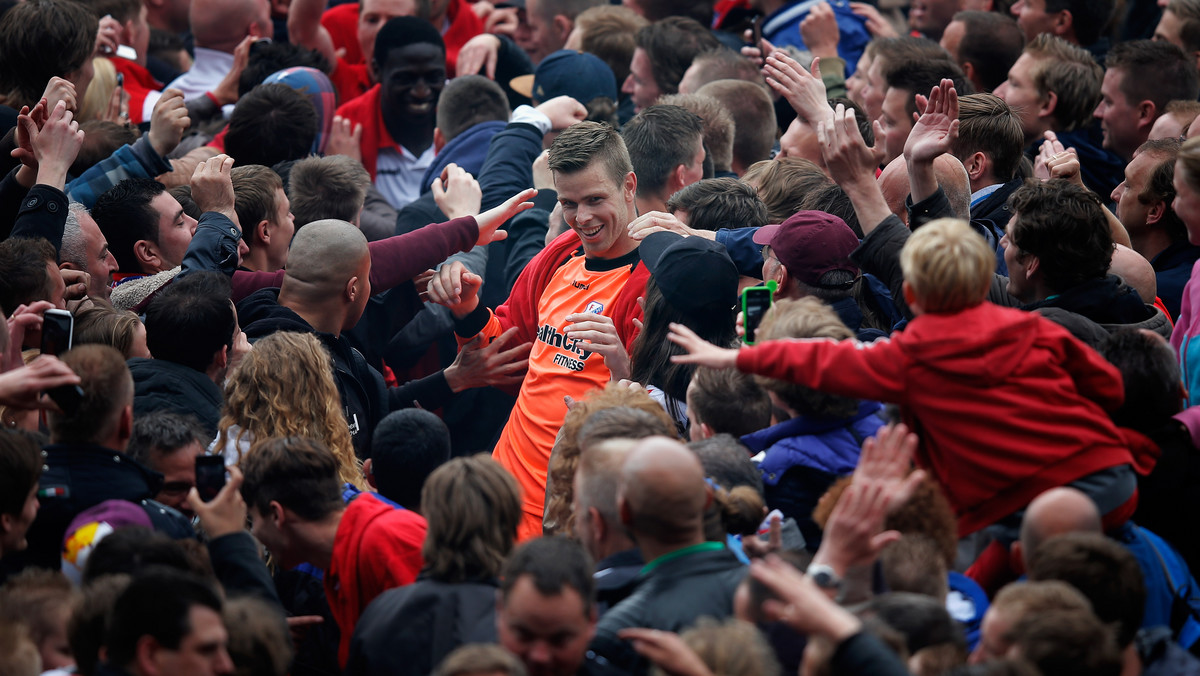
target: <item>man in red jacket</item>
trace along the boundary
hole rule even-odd
[[[348,503],[344,503],[337,472],[338,462],[331,451],[316,441],[294,437],[269,441],[242,459],[244,479],[241,489],[252,523],[251,533],[264,545],[282,569],[291,569],[306,562],[324,571],[324,585],[329,606],[341,632],[339,663],[346,661],[355,624],[365,607],[383,591],[414,582],[423,565],[422,548],[426,531],[425,519],[413,511],[395,508],[367,493],[359,494]]]

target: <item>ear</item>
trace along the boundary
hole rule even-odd
[[[252,36],[257,39],[264,37],[261,29],[256,21],[255,21],[248,24],[246,30],[247,35]]]
[[[1151,225],[1155,224],[1161,220],[1165,213],[1167,203],[1161,200],[1153,203],[1147,212],[1146,221],[1147,225]]]
[[[593,507],[589,507],[587,511],[591,526],[590,530],[594,540],[602,541],[607,537],[608,531],[613,525],[607,522],[597,508]]]
[[[147,240],[139,240],[134,243],[134,253],[135,257],[141,266],[145,268],[158,269],[161,265],[161,258],[156,244]]]
[[[119,438],[123,440],[127,440],[132,438],[133,415],[133,406],[130,404],[122,408],[118,425],[118,430]]]
[[[1074,28],[1073,16],[1070,10],[1061,10],[1056,14],[1051,32],[1060,37],[1064,37],[1069,33],[1073,32]]]
[[[637,190],[637,178],[634,172],[630,170],[627,174],[625,178],[623,187],[626,194],[625,196],[627,201],[633,201]]]
[[[121,44],[128,44],[132,41],[132,37],[135,33],[134,20],[132,19],[122,24],[122,35]]]
[[[712,438],[715,434],[714,430],[706,423],[702,422],[700,424],[701,435],[703,439],[707,439]]]
[[[435,127],[433,135],[433,143],[436,155],[446,144],[445,136],[440,128]]]
[[[1051,116],[1055,111],[1057,104],[1057,94],[1051,91],[1047,93],[1037,114],[1039,118]]]
[[[344,292],[347,302],[352,303],[356,301],[359,291],[357,281],[359,278],[355,275],[347,281],[345,290]]]
[[[12,524],[14,519],[14,515],[0,513],[0,534],[11,532],[13,528]]]
[[[219,369],[225,369],[228,365],[229,349],[229,345],[224,345],[214,353],[212,363]]]
[[[82,270],[78,266],[73,263],[68,261],[64,261],[58,265],[60,270]]]
[[[1157,107],[1152,101],[1144,100],[1137,105],[1138,126],[1148,128],[1152,126],[1157,116]]]
[[[269,220],[263,219],[253,228],[254,240],[264,245],[268,245],[270,242],[270,228],[271,224]]]
[[[1025,556],[1021,542],[1018,540],[1012,543],[1010,550],[1010,569],[1018,575],[1025,575],[1026,567]]]
[[[979,180],[988,170],[990,163],[986,154],[981,151],[977,151],[969,156],[964,164],[971,181]]]
[[[977,78],[978,76],[975,66],[972,62],[965,62],[960,64],[964,74],[967,79],[974,83],[978,82]],[[976,84],[976,89],[981,91],[981,88]]]
[[[631,526],[632,522],[632,511],[627,501],[623,496],[618,497],[618,516],[622,525],[627,526]]]
[[[288,520],[286,511],[278,501],[271,501],[268,506],[268,517],[275,521],[275,526],[281,528]]]
[[[687,168],[685,165],[681,164],[675,167],[671,174],[670,188],[670,194],[672,194],[685,186]]]
[[[1031,255],[1027,255],[1025,266],[1026,268],[1026,279],[1032,279],[1035,274],[1040,270],[1040,260],[1038,257]]]
[[[146,634],[140,637],[135,645],[134,662],[136,666],[136,672],[148,676],[161,676],[157,657],[163,648],[153,636]]]
[[[373,463],[371,459],[368,459],[364,461],[362,468],[362,472],[368,484],[373,490],[378,491],[375,478],[373,474]]]
[[[553,17],[552,23],[556,34],[564,44],[573,29],[573,20],[562,14],[558,14]]]

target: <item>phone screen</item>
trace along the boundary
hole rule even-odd
[[[754,344],[756,331],[767,311],[772,306],[772,290],[765,286],[744,288],[742,299],[743,319],[743,341],[747,344]]]
[[[207,502],[215,498],[224,486],[226,482],[226,471],[224,457],[220,455],[204,455],[196,457],[195,463],[196,486],[201,499]]]
[[[63,354],[71,348],[73,335],[73,317],[70,313],[63,310],[47,310],[44,314],[41,341],[41,353],[56,356]]]

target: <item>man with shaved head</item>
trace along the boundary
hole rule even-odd
[[[642,552],[646,564],[641,573],[636,591],[601,618],[591,649],[630,674],[646,674],[650,665],[633,650],[632,644],[621,638],[620,630],[637,627],[680,632],[705,615],[720,620],[733,614],[733,594],[748,571],[722,542],[707,542],[704,533],[704,512],[714,497],[698,457],[681,443],[662,437],[649,437],[629,451],[620,473],[617,502],[618,516]]]
[[[263,289],[245,298],[238,306],[239,316],[244,319],[246,336],[253,342],[278,331],[296,331],[316,334],[332,355],[334,372],[356,450],[364,458],[370,447],[370,430],[388,411],[387,389],[383,378],[349,342],[343,333],[354,327],[362,315],[371,291],[370,279],[371,259],[365,236],[349,222],[329,219],[310,223],[296,233],[289,251],[282,286],[277,289]]]

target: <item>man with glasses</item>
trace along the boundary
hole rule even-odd
[[[127,447],[127,454],[147,467],[164,475],[164,482],[154,500],[177,510],[190,519],[196,515],[188,499],[188,493],[195,484],[195,458],[205,454],[205,434],[192,418],[169,412],[156,412],[139,417],[134,423],[132,436]]]

